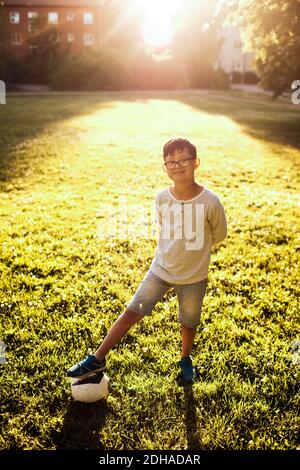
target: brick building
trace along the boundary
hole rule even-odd
[[[28,36],[32,31],[35,18],[43,18],[48,25],[55,25],[55,30],[58,32],[52,40],[59,42],[60,48],[69,47],[73,53],[79,52],[86,48],[98,48],[102,46],[104,41],[104,21],[105,17],[104,13],[106,0],[27,0],[0,0],[0,4],[4,9],[5,20],[9,33],[8,43],[11,56],[20,57],[26,57],[29,50],[33,45],[29,45]]]

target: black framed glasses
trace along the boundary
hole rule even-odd
[[[166,167],[166,168],[171,170],[172,169],[176,168],[176,164],[178,163],[180,167],[186,167],[189,165],[190,161],[195,159],[195,157],[188,157],[177,161],[173,160],[170,160],[166,162],[164,162],[164,164]]]

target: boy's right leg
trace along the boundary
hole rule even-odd
[[[67,372],[68,377],[80,377],[87,376],[96,371],[101,371],[106,370],[105,357],[115,344],[119,342],[122,337],[126,334],[131,327],[146,315],[149,315],[155,305],[172,286],[172,284],[166,282],[155,275],[149,270],[146,274],[124,312],[118,318],[112,326],[104,340],[94,354],[90,354],[83,360],[71,367]]]
[[[137,313],[127,308],[117,319],[110,329],[107,335],[100,346],[94,354],[98,361],[102,361],[107,354],[123,337],[129,330],[132,326],[144,318],[141,314]]]
[[[125,311],[120,315],[111,328],[103,342],[94,354],[99,361],[103,360],[107,354],[112,348],[128,331],[132,326],[150,313],[156,304],[170,288],[173,285],[162,280],[155,275],[149,270],[144,277]],[[140,313],[135,313],[140,309]],[[130,310],[132,306],[134,310]]]
[[[96,372],[103,371],[106,369],[106,363],[105,356],[113,347],[117,343],[118,343],[134,324],[141,320],[144,316],[126,308],[125,310],[118,318],[112,326],[104,340],[100,346],[94,354],[90,354],[83,360],[71,367],[67,372],[67,376],[72,377],[79,377],[84,378]]]

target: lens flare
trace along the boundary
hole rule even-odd
[[[184,0],[136,0],[138,7],[140,7],[142,15],[142,31],[144,42],[148,45],[154,47],[160,47],[167,46],[171,44],[175,33],[174,16],[178,10],[179,6],[183,3]]]

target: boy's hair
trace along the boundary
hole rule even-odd
[[[192,157],[196,158],[197,156],[197,150],[195,146],[187,139],[183,138],[173,138],[166,143],[163,148],[163,156],[164,160],[167,155],[173,155],[176,150],[182,151],[186,148],[187,148]]]

